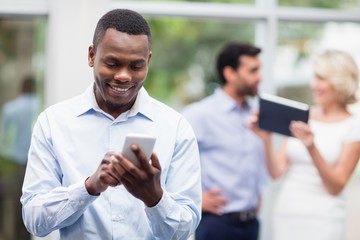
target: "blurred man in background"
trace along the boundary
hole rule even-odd
[[[35,92],[35,79],[30,74],[22,80],[20,88],[20,94],[14,99],[4,104],[2,111],[1,140],[1,155],[9,161],[12,161],[15,166],[13,173],[10,173],[10,180],[5,183],[7,191],[12,200],[11,202],[13,211],[15,231],[13,231],[15,235],[14,240],[27,240],[31,238],[23,223],[22,218],[22,206],[20,202],[21,192],[28,156],[27,156],[30,144],[33,124],[40,110],[40,102]]]
[[[222,87],[215,90],[213,94],[198,102],[191,104],[184,109],[183,113],[193,127],[199,145],[202,174],[203,201],[202,206],[203,213],[201,222],[196,232],[196,240],[217,240],[221,239],[232,240],[254,240],[258,239],[259,225],[257,215],[262,187],[267,176],[264,159],[264,147],[261,139],[249,128],[247,123],[251,115],[252,109],[247,99],[257,94],[260,81],[260,61],[257,55],[262,51],[258,48],[249,44],[237,43],[228,43],[218,55],[216,68]]]

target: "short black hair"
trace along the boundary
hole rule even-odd
[[[219,79],[223,85],[227,82],[223,74],[223,71],[225,67],[229,66],[233,68],[233,69],[237,69],[241,64],[240,59],[241,56],[249,56],[254,57],[258,55],[261,51],[261,49],[250,44],[246,43],[231,42],[227,44],[226,44],[219,53],[217,57],[216,68],[218,75]]]
[[[100,18],[98,22],[94,33],[93,40],[93,45],[95,49],[104,36],[107,29],[111,28],[116,30],[122,32],[132,35],[147,35],[149,43],[149,48],[151,45],[151,33],[150,28],[147,21],[145,20],[143,16],[136,12],[128,9],[115,9],[108,12]]]
[[[35,78],[33,77],[34,76],[29,74],[25,76],[24,77],[21,84],[21,92],[24,93],[31,93],[35,91],[35,87],[36,83]]]

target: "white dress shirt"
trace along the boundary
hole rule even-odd
[[[195,230],[200,220],[201,212],[201,193],[199,156],[197,144],[191,127],[183,117],[172,109],[150,97],[144,88],[140,90],[133,108],[116,118],[102,111],[97,105],[91,85],[84,94],[53,106],[41,113],[35,126],[30,149],[28,166],[24,181],[22,198],[24,222],[31,233],[38,236],[44,236],[59,228],[61,239],[77,240],[106,239],[165,239],[187,239]],[[89,196],[84,183],[86,178],[94,173],[106,152],[121,150],[125,137],[129,133],[144,133],[157,137],[154,150],[157,154],[162,168],[161,183],[164,193],[159,203],[151,208],[145,206],[142,201],[132,196],[122,185],[109,188],[98,196]]]

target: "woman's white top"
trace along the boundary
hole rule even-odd
[[[311,216],[317,218],[345,218],[345,204],[343,192],[335,196],[328,193],[325,188],[321,178],[306,148],[302,142],[295,138],[291,137],[287,143],[287,153],[290,165],[287,173],[284,177],[275,206],[274,213],[282,215],[305,217]],[[357,141],[360,141],[360,118],[352,116],[344,120],[332,123],[322,122],[310,119],[309,124],[314,135],[314,141],[321,155],[326,162],[333,165],[337,162],[344,144]]]

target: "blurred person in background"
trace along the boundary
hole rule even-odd
[[[200,164],[196,138],[190,125],[183,116],[164,104],[149,96],[143,85],[146,78],[151,57],[151,31],[147,22],[139,13],[125,9],[114,9],[103,15],[98,22],[93,37],[93,43],[88,49],[88,64],[93,70],[94,80],[82,94],[73,98],[51,106],[41,113],[35,125],[29,152],[29,160],[24,181],[22,198],[24,222],[31,233],[37,236],[44,236],[55,230],[59,230],[61,240],[84,239],[88,240],[111,239],[142,239],[185,240],[194,232],[200,220],[201,205]],[[149,160],[137,145],[133,144],[131,148],[140,163],[138,167],[123,155],[121,151],[127,133],[139,133],[153,135],[156,139],[154,151]]]
[[[28,152],[30,144],[33,124],[40,110],[40,102],[35,92],[35,79],[30,74],[21,81],[20,94],[14,99],[5,103],[2,109],[1,142],[2,147],[1,151],[4,157],[9,160],[14,162],[15,166],[11,179],[12,180],[5,183],[7,191],[11,196],[14,206],[13,214],[15,227],[14,235],[14,240],[26,240],[31,238],[23,223],[22,218],[22,206],[20,202],[21,192],[28,156]]]
[[[257,95],[260,81],[260,60],[258,56],[261,50],[253,45],[241,43],[227,43],[217,57],[216,69],[222,86],[215,90],[213,94],[200,101],[187,106],[182,113],[188,119],[194,130],[199,146],[202,171],[202,181],[203,199],[202,208],[203,212],[201,221],[195,235],[196,240],[258,240],[259,224],[257,216],[263,185],[267,177],[264,155],[264,146],[262,141],[248,126],[247,122],[253,110],[247,98]]]
[[[273,220],[273,240],[340,240],[345,239],[345,203],[343,191],[356,166],[360,156],[360,119],[350,113],[347,109],[347,105],[355,102],[359,81],[359,74],[357,66],[351,56],[347,53],[335,50],[328,50],[316,56],[314,60],[314,78],[311,84],[311,89],[313,93],[314,106],[310,110],[309,124],[298,121],[293,121],[290,126],[291,133],[294,137],[286,138],[276,155],[272,153],[271,135],[267,132],[254,128],[265,141],[267,152],[267,164],[269,172],[274,179],[283,177],[283,181],[276,199]]]

